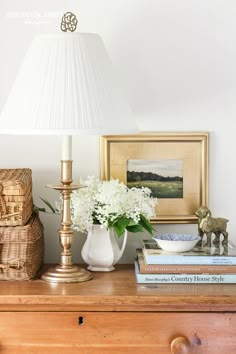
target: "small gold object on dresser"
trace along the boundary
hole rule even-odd
[[[32,213],[33,206],[32,197],[32,173],[30,169],[26,168],[24,169],[0,169],[0,226],[16,226],[25,225],[29,219]]]
[[[44,243],[43,226],[37,214],[33,213],[29,221],[25,226],[5,227],[0,227],[0,280],[26,280],[35,278],[43,262],[44,250]]]
[[[213,218],[211,212],[208,207],[204,206],[201,206],[195,213],[198,218],[198,229],[199,235],[201,238],[200,242],[199,240],[199,245],[202,245],[202,241],[204,234],[205,234],[207,238],[207,242],[206,244],[209,248],[211,245],[211,239],[214,233],[215,237],[215,240],[214,238],[213,244],[218,247],[220,246],[220,239],[221,233],[223,237],[222,244],[223,245],[227,245],[228,243],[228,232],[226,231],[229,220],[221,217]]]

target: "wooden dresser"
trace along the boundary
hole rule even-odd
[[[73,284],[54,284],[45,282],[41,280],[0,282],[0,353],[13,354],[52,354],[130,353],[141,354],[161,353],[186,353],[220,354],[236,353],[236,285],[155,285],[136,284],[133,265],[127,266],[117,266],[116,271],[108,273],[94,273],[94,279],[88,282]]]

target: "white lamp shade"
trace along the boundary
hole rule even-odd
[[[128,134],[138,131],[128,104],[124,98],[113,71],[111,63],[101,39],[97,34],[79,33],[62,33],[58,35],[44,35],[36,37],[33,41],[26,55],[11,92],[0,116],[0,134],[60,134],[64,135],[83,134]]]

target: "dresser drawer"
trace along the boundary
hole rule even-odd
[[[188,339],[190,351],[176,351],[176,353],[200,353],[209,354],[236,353],[236,314],[225,313],[176,313],[108,312],[33,312],[1,312],[0,317],[0,353],[29,354],[39,353],[56,354],[67,354],[78,353],[82,354],[105,353],[158,353],[162,354],[171,353],[171,346],[175,338],[184,337]]]

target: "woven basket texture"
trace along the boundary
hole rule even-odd
[[[26,226],[6,227],[0,227],[0,280],[28,280],[36,277],[43,263],[44,251],[44,243],[43,226],[37,213],[33,213],[29,221]]]
[[[0,169],[0,226],[12,226],[25,225],[29,219],[32,213],[33,208],[32,191],[32,171],[29,169]]]

